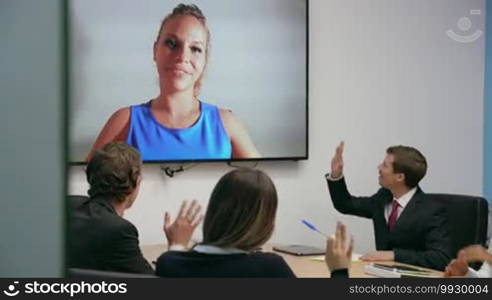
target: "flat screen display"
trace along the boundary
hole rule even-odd
[[[143,0],[71,0],[68,5],[69,119],[70,163],[85,163],[94,151],[112,141],[124,141],[137,148],[145,162],[164,162],[293,159],[308,159],[308,0],[199,0],[181,5],[181,1]]]

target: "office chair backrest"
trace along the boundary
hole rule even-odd
[[[485,246],[487,237],[488,221],[488,203],[484,198],[472,196],[447,194],[428,194],[436,201],[444,205],[447,212],[451,238],[454,257],[456,257],[458,251],[469,245],[478,244]]]
[[[108,271],[94,270],[90,269],[72,268],[68,268],[67,273],[67,278],[158,278],[157,276],[153,275],[146,274],[128,273]]]

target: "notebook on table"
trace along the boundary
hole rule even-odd
[[[299,256],[321,255],[325,253],[325,250],[314,247],[303,245],[277,245],[272,248],[275,251],[289,254]]]

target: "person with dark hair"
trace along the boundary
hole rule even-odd
[[[382,187],[377,193],[369,197],[356,197],[351,195],[347,188],[343,174],[343,155],[344,143],[341,141],[331,162],[331,172],[325,175],[333,204],[339,212],[372,219],[374,228],[377,251],[366,254],[360,258],[367,261],[396,261],[439,270],[444,270],[452,256],[451,244],[444,207],[436,202],[424,193],[418,185],[421,180],[425,175],[427,170],[427,163],[425,158],[416,148],[405,146],[394,146],[387,149],[386,157],[378,167],[379,175],[379,183]]]
[[[131,223],[123,218],[125,211],[131,207],[138,195],[141,179],[141,163],[140,155],[136,149],[124,143],[110,143],[97,151],[87,166],[86,173],[89,186],[88,197],[69,197],[71,214],[69,221],[68,250],[68,267],[76,268],[133,273],[140,273],[153,274],[154,270],[144,258],[139,247],[138,232],[136,227]],[[172,249],[186,247],[194,230],[201,221],[200,205],[194,200],[189,206],[185,201],[175,221],[171,223],[170,215],[165,213],[164,230]]]
[[[138,149],[144,161],[167,160],[202,159],[259,158],[260,154],[253,143],[246,128],[231,111],[202,101],[198,98],[209,59],[211,34],[205,16],[196,5],[179,4],[162,22],[153,47],[154,59],[159,76],[160,94],[154,99],[142,104],[121,108],[112,115],[100,133],[88,157],[89,160],[95,151],[111,141],[124,141]]]
[[[269,239],[273,233],[278,202],[276,189],[270,177],[262,171],[248,168],[239,168],[224,175],[215,186],[210,198],[203,225],[203,238],[202,242],[194,246],[191,251],[169,251],[164,253],[158,258],[156,266],[156,275],[163,277],[283,277],[290,278],[296,276],[280,255],[271,253],[260,252],[261,248]],[[327,264],[332,272],[332,277],[348,277],[348,271],[353,242],[347,247],[345,227],[339,223],[336,236],[329,239],[326,254],[329,259]]]
[[[277,205],[277,193],[274,185],[270,178],[262,171],[245,168],[239,168],[228,173],[221,178],[214,188],[209,201],[204,220],[203,229],[203,241],[192,248],[190,252],[169,251],[163,254],[158,258],[156,266],[156,275],[164,277],[295,277],[293,272],[282,258],[276,254],[259,252],[260,247],[270,238],[273,232]]]

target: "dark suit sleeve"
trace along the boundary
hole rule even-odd
[[[334,206],[340,213],[354,215],[362,217],[371,218],[373,217],[374,207],[376,204],[376,200],[380,193],[382,193],[382,189],[376,194],[370,197],[356,197],[351,195],[348,190],[344,178],[334,181],[326,179],[327,180],[329,192]]]
[[[109,253],[110,261],[107,262],[113,270],[121,272],[133,273],[154,274],[154,270],[143,256],[139,246],[138,232],[135,226],[130,223],[126,223],[119,226],[119,227],[114,233],[112,253]]]
[[[348,269],[339,269],[337,270],[331,271],[331,278],[348,278],[349,276],[349,274]]]
[[[420,251],[405,249],[394,249],[395,261],[410,264],[422,266],[438,270],[444,270],[451,258],[450,239],[445,211],[443,206],[437,206],[427,229],[425,239],[425,250]]]

